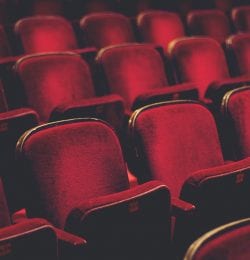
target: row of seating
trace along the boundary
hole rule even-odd
[[[41,16],[29,17],[19,20],[14,26],[15,38],[9,30],[7,35],[4,27],[1,27],[1,42],[0,55],[3,57],[15,54],[25,53],[27,54],[46,51],[61,51],[77,49],[81,46],[85,46],[94,47],[98,49],[114,44],[129,42],[142,41],[156,44],[166,49],[170,42],[177,38],[183,37],[188,34],[185,31],[185,27],[180,18],[177,14],[165,11],[146,11],[139,14],[136,21],[137,28],[133,28],[132,24],[129,18],[120,14],[111,12],[90,14],[82,18],[77,26],[81,27],[74,30],[70,22],[59,16]],[[233,30],[230,25],[230,21],[222,11],[216,10],[196,10],[189,13],[187,17],[187,32],[191,35],[200,35],[212,37],[221,44],[232,34]],[[250,11],[250,6],[246,6],[233,9],[232,18],[236,31],[243,32],[249,32],[250,28],[248,19]],[[78,31],[80,33],[74,34]],[[9,34],[9,41],[7,36]]]
[[[126,15],[133,16],[137,15],[140,12],[149,9],[156,9],[172,11],[176,11],[182,14],[184,14],[193,9],[204,9],[217,8],[227,12],[235,6],[236,6],[249,4],[247,0],[210,0],[205,2],[198,0],[180,0],[176,1],[162,0],[138,0],[134,1],[122,0],[81,0],[25,0],[1,0],[0,7],[0,23],[11,23],[23,17],[34,15],[61,15],[71,19],[78,18],[87,13],[109,11],[117,11]]]

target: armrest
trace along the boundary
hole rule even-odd
[[[187,202],[175,197],[174,196],[171,200],[172,206],[172,213],[176,218],[181,217],[190,216],[194,214],[196,208],[195,207],[193,204]]]
[[[197,100],[199,96],[198,90],[195,85],[194,85],[190,83],[186,83],[184,84],[180,84],[171,86],[167,86],[162,88],[158,88],[141,95],[137,97],[133,104],[132,109],[133,110],[137,109],[138,108],[152,103],[165,101],[169,100],[180,99],[193,99]]]
[[[225,93],[231,90],[236,88],[241,87],[247,84],[250,84],[250,77],[245,76],[241,76],[241,77],[234,78],[217,81],[214,82],[209,85],[206,93],[206,97],[212,99],[216,104],[220,104]]]
[[[50,117],[50,121],[53,121],[65,119],[79,117],[93,117],[103,119],[108,122],[116,128],[120,128],[123,121],[124,115],[124,104],[123,100],[120,96],[116,95],[106,95],[108,96],[97,97],[79,100],[68,103],[63,104],[54,109]]]

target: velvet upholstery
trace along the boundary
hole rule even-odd
[[[175,66],[177,75],[180,82],[192,82],[196,83],[199,89],[201,98],[205,96],[208,87],[213,81],[217,81],[229,78],[229,73],[225,56],[223,50],[219,44],[214,39],[203,37],[190,37],[176,40],[170,44],[169,52]]]
[[[31,17],[24,18],[16,22],[14,30],[16,34],[20,39],[24,53],[30,54],[33,53],[53,51],[65,51],[73,49],[77,49],[77,43],[72,26],[68,21],[61,17],[57,16],[35,16]]]
[[[235,29],[239,32],[250,32],[250,6],[238,6],[240,7],[235,7],[232,11],[231,16]]]
[[[187,17],[187,22],[189,33],[193,35],[202,35],[206,36],[211,37],[216,40],[221,44],[223,44],[225,40],[230,34],[230,24],[228,19],[225,13],[219,10],[214,9],[214,10],[210,9],[212,10],[194,10],[190,12],[189,13]]]
[[[67,216],[73,207],[80,205],[82,200],[88,199],[97,196],[106,195],[127,189],[129,187],[126,170],[118,140],[111,128],[103,123],[93,120],[71,120],[63,122],[53,123],[50,125],[35,129],[26,135],[19,143],[18,151],[24,165],[23,175],[20,181],[24,183],[27,194],[26,201],[27,205],[28,215],[33,216],[42,216],[50,221],[58,227],[63,227]]]
[[[235,75],[250,75],[250,33],[240,33],[242,34],[237,34],[232,36],[227,39],[226,44],[229,56],[230,56],[230,64]]]
[[[105,256],[105,259],[162,259],[171,259],[170,236],[170,194],[166,186],[159,182],[153,181],[142,185],[136,186],[135,188],[114,194],[90,199],[84,201],[70,213],[66,226],[68,231],[79,235],[84,234],[88,242],[88,246],[89,250],[87,256],[91,259],[99,259]]]
[[[70,53],[53,53],[49,54],[45,54],[25,57],[21,59],[16,63],[15,70],[21,81],[25,94],[27,104],[38,112],[42,121],[48,121],[50,114],[56,107],[65,103],[78,100],[84,98],[90,98],[95,96],[95,94],[91,76],[87,63],[77,55]]]
[[[224,97],[222,105],[222,109],[225,121],[225,126],[222,133],[225,137],[226,141],[229,145],[232,156],[234,156],[239,159],[245,158],[250,156],[250,131],[249,122],[250,104],[249,106],[250,98],[250,87],[243,87],[236,90],[234,90],[226,94]]]
[[[140,13],[137,17],[137,25],[141,36],[143,41],[160,45],[163,49],[167,51],[168,44],[173,40],[177,38],[182,37],[185,35],[184,27],[181,20],[179,16],[175,13],[164,11],[158,11],[147,11]]]
[[[130,42],[134,42],[135,40],[132,27],[128,18],[118,13],[106,12],[102,13],[96,13],[87,15],[82,18],[80,22],[80,26],[83,32],[83,36],[84,40],[88,46],[93,46],[99,49],[107,46],[112,45]]]
[[[185,260],[203,260],[212,259],[216,260],[237,259],[241,260],[248,259],[250,256],[249,244],[250,230],[250,218],[244,219],[227,224],[211,231],[205,234],[191,245],[185,256]]]
[[[7,37],[6,33],[5,32],[4,28],[1,24],[0,26],[0,57],[6,57],[11,55],[11,52]]]

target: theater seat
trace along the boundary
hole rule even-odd
[[[128,112],[136,108],[146,104],[166,99],[181,98],[197,98],[197,90],[193,84],[182,84],[171,86],[169,86],[168,80],[165,71],[163,60],[159,52],[150,44],[126,44],[118,45],[100,50],[96,59],[104,73],[107,84],[108,92],[119,94],[125,101],[125,106]]]
[[[147,11],[140,13],[137,17],[137,26],[141,35],[142,41],[155,44],[161,46],[166,52],[169,42],[177,38],[182,37],[186,34],[185,33],[184,27],[180,18],[176,13],[165,11],[149,10],[151,11]]]
[[[22,169],[19,175],[25,191],[24,199],[26,203],[27,213],[30,217],[44,217],[60,228],[64,228],[68,231],[85,237],[87,241],[87,249],[86,253],[87,259],[98,259],[102,257],[106,259],[154,259],[165,259],[169,257],[170,233],[170,195],[167,187],[159,182],[150,182],[130,189],[126,169],[118,139],[110,126],[103,122],[95,119],[72,119],[43,125],[29,131],[20,138],[17,148],[17,156]]]
[[[15,71],[19,79],[24,91],[24,102],[28,106],[33,108],[40,115],[40,122],[46,122],[50,120],[57,120],[76,116],[100,117],[111,122],[117,130],[121,125],[123,117],[123,102],[121,98],[115,95],[109,95],[101,97],[96,97],[95,90],[88,65],[79,55],[72,53],[47,53],[22,57],[15,65]]]
[[[250,255],[249,245],[250,225],[250,219],[247,218],[230,223],[219,227],[207,233],[194,242],[189,248],[185,256],[184,260],[198,260],[211,259],[218,260],[241,259],[248,259]]]
[[[224,52],[218,42],[211,38],[205,37],[190,37],[174,40],[170,45],[169,54],[174,65],[178,80],[184,83],[191,82],[197,85],[200,95],[200,99],[206,102],[206,98],[212,100],[216,103],[220,103],[222,98],[226,91],[243,85],[249,82],[249,77],[242,77],[230,78],[229,70]]]
[[[249,5],[247,6],[239,6],[232,9],[231,16],[233,22],[234,28],[235,26],[236,31],[241,32],[249,32],[250,30],[250,7]]]
[[[135,38],[130,20],[125,16],[121,15],[123,14],[108,12],[101,13],[96,13],[87,15],[83,17],[80,21],[80,27],[83,33],[83,41],[85,41],[86,46],[93,46],[99,49],[107,46],[112,45],[130,42],[135,42]]]
[[[195,206],[196,210],[189,220],[183,220],[181,216],[177,217],[175,231],[175,237],[177,242],[181,244],[189,243],[206,231],[219,225],[244,217],[249,216],[250,212],[249,202],[250,170],[250,158],[240,161],[230,163],[226,163],[223,157],[216,126],[215,121],[210,111],[204,106],[199,103],[190,101],[169,101],[150,105],[137,110],[131,116],[129,125],[132,143],[136,160],[134,172],[140,183],[150,180],[160,180],[168,186],[171,192],[172,196],[177,197]]]
[[[221,44],[223,44],[228,36],[229,36],[231,32],[230,29],[230,24],[226,14],[219,10],[213,9],[209,9],[211,10],[194,10],[190,12],[187,16],[187,20],[188,30],[191,35],[198,35],[211,37],[216,40]]]

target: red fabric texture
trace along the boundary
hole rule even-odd
[[[103,12],[105,13],[100,13],[90,14],[83,17],[80,22],[80,26],[83,31],[83,36],[85,41],[88,46],[93,46],[99,49],[107,46],[112,45],[131,42],[135,42],[135,38],[133,34],[133,30],[129,18],[117,13],[107,12]]]
[[[24,52],[28,54],[41,52],[56,51],[65,51],[75,49],[77,49],[77,44],[73,29],[71,25],[68,21],[61,17],[57,16],[36,16],[24,18],[18,21],[15,25],[15,32],[20,38]]]
[[[214,39],[203,37],[193,37],[189,38],[185,38],[177,40],[171,43],[171,47],[169,51],[176,68],[178,78],[180,82],[192,82],[198,85],[201,97],[202,98],[204,97],[207,90],[208,85],[214,81],[222,80],[230,77],[225,56],[223,50],[219,44]]]
[[[27,103],[31,107],[37,111],[42,121],[48,121],[51,112],[58,106],[64,103],[68,103],[74,101],[85,98],[90,98],[95,96],[93,84],[89,68],[86,62],[80,58],[80,56],[68,53],[51,53],[49,54],[38,55],[26,57],[18,61],[15,68],[23,86]]]
[[[242,260],[249,259],[250,257],[249,242],[250,244],[250,226],[249,222],[241,225],[235,225],[235,227],[231,227],[221,231],[219,231],[214,235],[212,237],[208,237],[200,247],[196,250],[195,254],[192,258],[192,260],[220,259],[236,259]]]
[[[214,10],[210,9],[212,10],[194,10],[189,13],[187,17],[187,21],[189,32],[193,35],[202,35],[206,36],[211,37],[216,40],[221,44],[224,43],[225,39],[230,35],[230,26],[229,21],[225,13],[219,10],[214,9]]]
[[[103,68],[110,92],[118,94],[123,97],[126,103],[126,108],[130,109],[132,107],[133,103],[138,96],[146,92],[154,89],[163,87],[169,85],[165,74],[163,61],[159,53],[151,45],[131,44],[127,45],[123,45],[106,48],[99,52],[97,59]]]
[[[175,13],[164,11],[146,11],[138,15],[137,20],[137,25],[141,34],[143,41],[160,45],[163,49],[167,51],[168,44],[173,40],[177,38],[185,36],[184,27],[181,20],[179,16]]]
[[[93,120],[71,120],[61,123],[57,123],[40,130],[36,130],[28,136],[22,146],[21,155],[22,160],[27,166],[27,175],[21,176],[27,191],[27,214],[33,216],[42,216],[50,221],[59,227],[63,227],[67,216],[73,207],[80,205],[82,200],[88,199],[97,196],[106,195],[127,189],[129,186],[126,169],[118,139],[113,131],[106,124]]]
[[[236,143],[236,147],[234,149],[236,153],[238,158],[245,158],[250,156],[250,129],[249,124],[250,102],[250,88],[247,89],[236,91],[232,94],[228,100],[225,109],[226,113],[227,111],[226,118],[230,120],[229,124],[233,130],[234,136],[230,137],[233,139],[227,141]]]
[[[142,161],[141,163],[145,166],[142,171],[138,173],[138,178],[143,180],[145,178],[161,180],[169,187],[172,195],[178,197],[182,186],[185,180],[195,171],[224,164],[216,127],[214,119],[211,113],[203,106],[197,103],[181,103],[177,102],[165,102],[160,105],[154,105],[140,112],[132,125],[133,136],[136,143],[137,150]]]
[[[231,15],[234,26],[235,27],[237,31],[242,32],[250,32],[250,6],[238,6],[240,7],[236,7],[232,10]]]
[[[237,74],[240,75],[250,75],[250,33],[243,33],[241,34],[237,34],[230,37],[227,41],[227,47],[230,49],[228,50],[233,52],[233,58],[234,58],[232,66],[236,67]]]
[[[63,6],[61,1],[59,0],[33,0],[32,3],[29,3],[29,15],[63,15]]]

